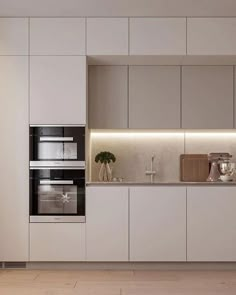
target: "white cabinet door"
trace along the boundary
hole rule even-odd
[[[130,261],[186,261],[186,187],[132,187],[130,190]]]
[[[204,261],[236,261],[236,220],[235,216],[236,208],[236,187],[189,187],[187,190],[187,261],[197,261],[199,262]]]
[[[156,129],[167,128],[180,128],[180,83],[180,67],[174,66],[131,66],[129,72],[129,128],[152,128]]]
[[[96,129],[119,129],[128,127],[128,66],[90,66],[89,69],[89,97],[88,101],[89,107],[89,128]]]
[[[0,199],[0,261],[28,261],[28,235],[29,213],[29,130],[28,107],[28,58],[25,56],[0,56],[0,63],[1,74],[0,85],[0,132],[1,136],[0,153],[0,182],[1,186]]]
[[[182,69],[182,127],[190,129],[192,128],[201,129],[229,129],[234,127],[234,122],[233,83],[233,66],[184,66]]]
[[[128,55],[128,18],[87,18],[87,55]]]
[[[87,261],[128,261],[128,188],[124,187],[88,187],[86,195],[86,233]]]
[[[30,54],[33,55],[85,55],[85,18],[30,18]]]
[[[0,55],[28,55],[28,19],[26,18],[0,18]]]
[[[235,37],[236,31],[236,18],[188,18],[187,23],[187,54],[190,55],[236,55],[236,41]]]
[[[186,18],[130,18],[130,54],[133,55],[186,55]]]
[[[86,57],[78,56],[31,56],[30,61],[30,124],[77,124],[86,125],[86,71],[87,67],[86,62]]]
[[[30,223],[30,261],[34,262],[41,261],[57,261],[61,262],[72,261],[85,261],[85,224],[81,223]]]

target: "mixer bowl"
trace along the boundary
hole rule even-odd
[[[226,162],[228,163],[224,162],[222,163],[220,163],[220,170],[221,174],[223,174],[225,176],[232,176],[234,173],[236,169],[236,163]]]

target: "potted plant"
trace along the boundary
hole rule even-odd
[[[112,179],[112,173],[111,169],[109,165],[110,162],[113,162],[113,164],[116,160],[116,158],[113,153],[106,151],[102,151],[96,155],[95,160],[96,163],[100,162],[101,164],[100,170],[99,173],[99,180],[102,181],[111,181]]]

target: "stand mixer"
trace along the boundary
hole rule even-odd
[[[211,161],[211,167],[209,175],[207,179],[207,181],[212,182],[220,181],[221,174],[219,170],[219,165],[222,166],[221,171],[224,174],[225,167],[230,165],[227,164],[232,164],[230,163],[230,159],[233,156],[228,153],[211,153],[209,154],[208,155],[208,159],[210,163]],[[224,164],[225,164],[227,165],[223,165]],[[223,172],[222,170],[223,168]]]

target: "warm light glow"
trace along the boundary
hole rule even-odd
[[[94,138],[132,138],[130,139],[139,138],[166,138],[181,137],[185,136],[183,132],[179,133],[181,132],[91,132],[91,137]]]
[[[154,131],[150,130],[146,131],[142,131],[138,130],[138,131],[133,130],[121,131],[109,131],[103,130],[105,131],[91,131],[91,138],[121,138],[119,139],[125,138],[129,139],[130,137],[131,139],[138,138],[180,138],[186,136],[184,137],[201,138],[220,138],[225,137],[223,138],[232,137],[236,137],[236,131],[226,130],[214,131],[210,130],[202,131],[194,131],[196,130],[188,131],[184,130],[181,132],[177,130],[176,131],[170,130],[172,131]]]

